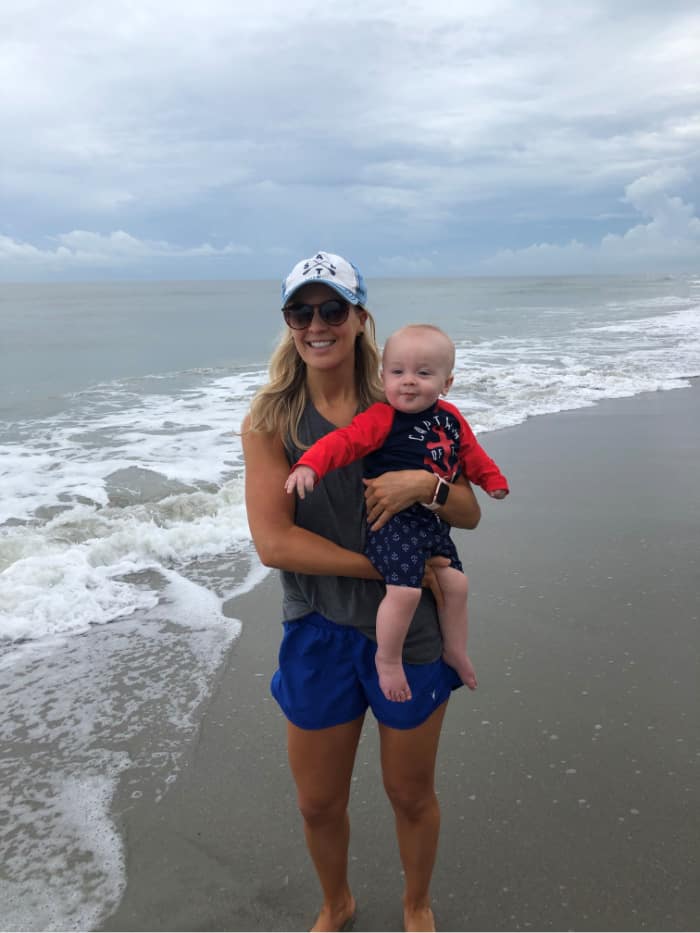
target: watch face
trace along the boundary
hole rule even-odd
[[[446,503],[449,493],[450,487],[448,483],[444,481],[440,482],[435,496],[435,500],[436,504],[440,505],[444,505]]]

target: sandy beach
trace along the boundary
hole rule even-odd
[[[698,652],[700,521],[700,385],[691,388],[603,402],[594,407],[538,418],[482,439],[511,482],[512,496],[503,503],[480,497],[484,514],[479,529],[455,535],[471,584],[471,651],[481,682],[475,695],[460,689],[449,703],[437,770],[444,825],[433,887],[435,915],[440,930],[692,930],[700,927],[698,766],[700,762],[700,701]],[[285,755],[285,725],[268,689],[280,637],[278,581],[273,573],[260,586],[227,608],[244,626],[206,702],[196,740],[185,754],[180,776],[158,805],[120,793],[114,803],[115,818],[126,840],[128,884],[121,905],[100,927],[105,930],[308,930],[320,897],[305,847]],[[402,881],[390,810],[380,783],[375,722],[368,717],[359,750],[351,802],[351,878],[358,904],[355,930],[400,930]]]

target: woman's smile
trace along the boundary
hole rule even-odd
[[[314,349],[324,349],[334,344],[336,340],[330,339],[323,339],[325,340],[317,339],[310,339],[306,341],[307,345]]]

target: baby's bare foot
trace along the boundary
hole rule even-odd
[[[477,686],[477,681],[475,669],[468,655],[461,652],[452,653],[446,650],[443,655],[445,662],[455,670],[464,684],[471,690],[475,690]]]
[[[375,663],[379,678],[379,685],[384,695],[388,700],[396,702],[404,702],[410,700],[412,695],[402,664],[400,660],[381,658],[378,653],[375,658]]]
[[[311,933],[330,933],[330,931],[341,931],[350,929],[355,915],[356,906],[354,897],[349,894],[349,898],[341,904],[336,906],[324,904],[321,909],[314,925],[311,929]]]

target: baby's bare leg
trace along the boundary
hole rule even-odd
[[[402,663],[402,650],[406,635],[420,598],[421,589],[412,587],[387,585],[386,594],[379,605],[376,622],[377,648],[375,662],[379,678],[379,685],[385,697],[391,701],[401,702],[411,699],[411,694]]]
[[[443,659],[456,670],[464,684],[473,690],[478,686],[475,671],[467,652],[468,628],[467,597],[468,593],[468,582],[466,576],[460,571],[452,567],[434,568],[445,600],[439,615],[443,644]]]

